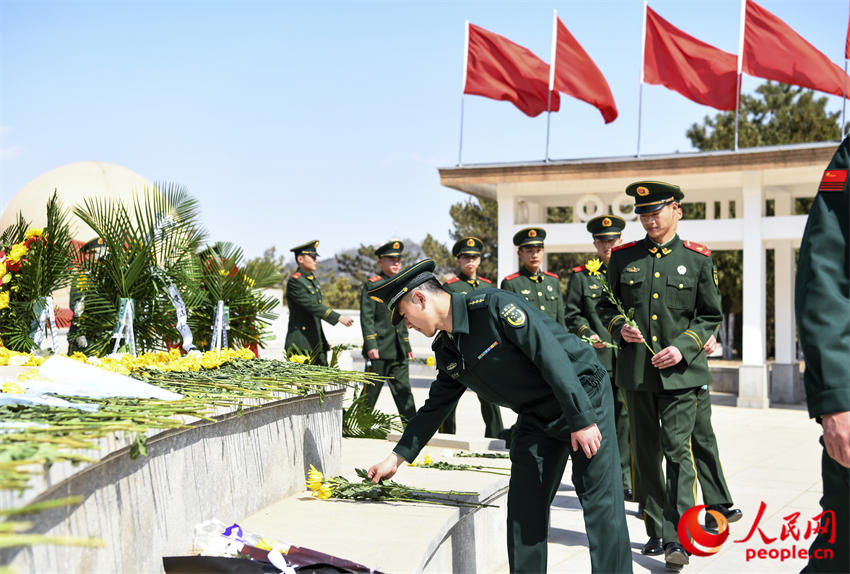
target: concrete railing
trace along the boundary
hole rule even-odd
[[[147,441],[148,454],[134,460],[128,455],[132,437],[117,436],[100,439],[98,451],[79,451],[99,462],[75,466],[65,463],[53,465],[21,495],[6,491],[0,493],[0,508],[12,508],[34,502],[81,495],[81,504],[15,518],[35,523],[31,532],[48,535],[101,538],[107,543],[102,549],[64,546],[41,546],[0,550],[0,564],[9,564],[19,572],[162,572],[162,556],[186,554],[191,548],[195,525],[208,519],[233,520],[260,509],[288,495],[302,491],[309,463],[319,464],[332,474],[340,470],[342,390],[331,390],[322,399],[317,395],[285,397],[273,402],[247,401],[240,416],[234,411],[217,411],[214,422],[194,421],[189,427],[150,434]]]

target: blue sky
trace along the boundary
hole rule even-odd
[[[620,111],[619,119],[606,126],[596,108],[564,96],[560,112],[552,115],[550,154],[555,159],[635,154],[642,0],[617,0],[522,2],[75,2],[0,1],[0,210],[20,188],[43,172],[74,161],[95,160],[121,164],[154,181],[172,181],[185,185],[200,201],[211,239],[237,242],[250,257],[275,244],[281,251],[318,237],[322,255],[399,236],[420,240],[429,232],[446,242],[450,226],[449,206],[467,196],[440,186],[437,168],[457,163],[464,20],[506,36],[549,61],[553,8],[606,75]],[[544,154],[546,117],[528,118],[509,103],[466,96],[463,163],[540,160]],[[692,150],[684,133],[689,125],[714,112],[659,86],[644,86],[642,154]],[[762,0],[760,4],[781,18],[841,66],[848,19],[848,0]],[[649,4],[672,24],[726,51],[737,53],[739,1],[654,0]],[[762,81],[744,76],[745,93]],[[840,110],[841,98],[829,96],[829,109]]]

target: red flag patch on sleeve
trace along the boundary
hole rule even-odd
[[[818,188],[818,191],[843,191],[848,175],[848,170],[825,170]]]

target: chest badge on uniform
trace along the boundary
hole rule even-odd
[[[639,271],[640,269],[641,268],[637,267],[632,266],[634,267],[629,267],[625,269],[627,272],[634,273]]]
[[[454,362],[447,365],[447,370],[453,370],[457,367],[457,363],[454,363]]]
[[[530,290],[526,289],[522,289],[524,290],[521,290],[521,294],[526,295],[530,294]]]
[[[526,321],[526,313],[512,303],[511,303],[501,308],[500,314],[506,321],[510,325],[514,327],[520,327],[524,325]]]
[[[599,288],[600,287],[596,284],[593,284],[589,285],[589,287],[590,289],[595,290]]]
[[[677,268],[677,272],[681,275],[685,275],[687,271],[686,267],[683,265],[679,265]]]

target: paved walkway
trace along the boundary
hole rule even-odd
[[[770,551],[789,553],[810,546],[811,538],[805,540],[807,520],[821,512],[818,502],[821,495],[819,426],[810,420],[802,407],[776,408],[763,410],[735,408],[732,396],[714,395],[713,422],[727,479],[736,504],[744,513],[743,519],[731,525],[731,535],[718,553],[708,558],[693,557],[683,572],[799,572],[806,562],[800,558],[770,559]],[[549,572],[591,572],[581,510],[573,488],[569,481],[569,466],[552,508],[549,549]],[[634,572],[666,572],[662,557],[642,556],[639,551],[646,539],[643,521],[637,517],[637,504],[626,503],[627,520],[633,550]],[[457,411],[458,437],[481,437],[484,429],[476,396],[468,391],[462,398]],[[777,539],[766,545],[757,531],[747,542],[734,543],[746,537],[757,515],[761,502],[766,505],[759,527],[768,538]],[[795,524],[800,531],[799,542],[790,536],[781,541],[784,517],[800,512]],[[424,402],[430,381],[426,379],[412,379],[417,408]],[[377,408],[395,413],[389,391],[382,391]],[[503,416],[506,426],[514,421],[516,415],[503,408]],[[759,560],[757,552],[765,549],[767,557]],[[757,555],[747,561],[747,550]]]

